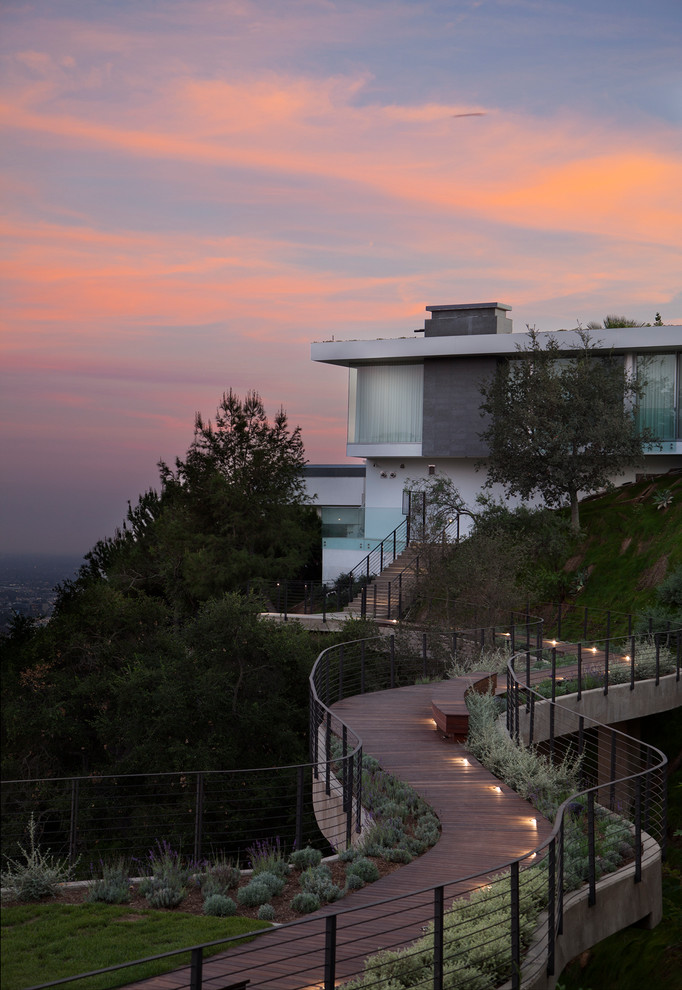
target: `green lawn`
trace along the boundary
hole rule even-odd
[[[133,911],[127,906],[112,906],[103,904],[67,905],[52,902],[2,908],[2,966],[0,987],[4,990],[18,990],[53,980],[180,948],[270,927],[267,923],[249,919],[204,917],[178,912]],[[188,953],[164,960],[71,984],[74,990],[98,990],[126,984],[189,964]],[[220,945],[207,952],[225,951]]]

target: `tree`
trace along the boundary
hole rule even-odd
[[[159,461],[161,490],[145,492],[134,506],[129,504],[126,521],[113,537],[102,540],[90,551],[76,581],[63,583],[54,612],[67,608],[69,599],[93,581],[106,580],[124,593],[140,593],[165,599],[173,608],[177,620],[193,613],[199,603],[229,591],[245,590],[247,583],[260,578],[270,580],[293,578],[302,573],[319,545],[319,522],[313,509],[303,504],[304,488],[302,469],[306,462],[300,428],[291,429],[282,408],[270,423],[258,392],[249,392],[243,401],[231,391],[224,393],[213,424],[197,413],[193,440],[184,459],[176,459],[174,468]]]
[[[488,427],[479,435],[489,448],[489,459],[477,465],[488,469],[486,488],[501,482],[507,497],[519,495],[524,501],[540,494],[548,506],[570,505],[572,528],[579,529],[579,493],[589,493],[612,487],[611,477],[642,461],[643,445],[657,442],[650,430],[638,430],[635,419],[636,404],[643,390],[642,382],[625,371],[621,359],[601,349],[586,330],[579,330],[580,345],[568,349],[551,336],[544,347],[536,330],[530,330],[528,346],[519,348],[517,357],[499,364],[494,377],[482,384],[482,414],[490,416]]]
[[[427,544],[440,541],[451,535],[449,531],[458,515],[464,514],[472,518],[476,515],[466,505],[459,491],[452,480],[448,475],[437,472],[435,475],[413,479],[409,478],[405,480],[405,489],[410,492],[410,521],[412,537]]]
[[[164,461],[160,462],[162,511],[157,528],[165,535],[176,576],[195,589],[194,600],[202,601],[228,590],[237,590],[255,578],[277,579],[295,577],[306,564],[319,534],[314,511],[303,503],[305,492],[302,470],[306,462],[300,428],[290,429],[285,411],[281,408],[271,424],[267,418],[261,398],[256,391],[249,392],[242,402],[231,390],[223,395],[214,423],[196,416],[194,438],[184,459],[176,459],[174,471]]]

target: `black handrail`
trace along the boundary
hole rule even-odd
[[[349,572],[350,586],[359,581],[368,581],[374,576],[380,574],[383,569],[395,560],[410,544],[410,518],[408,514],[405,519],[386,537],[379,543]]]
[[[583,756],[583,789],[567,799],[558,810],[551,835],[542,844],[496,868],[496,872],[509,868],[511,872],[493,879],[486,874],[456,877],[442,884],[371,902],[378,905],[396,904],[395,912],[385,911],[385,916],[402,915],[406,899],[431,894],[423,919],[438,931],[443,923],[444,892],[447,885],[477,880],[480,888],[499,883],[501,892],[511,882],[511,905],[519,904],[519,886],[533,863],[550,863],[546,879],[546,951],[543,962],[551,976],[554,966],[556,940],[562,931],[565,890],[571,879],[565,854],[565,840],[586,822],[589,845],[587,888],[590,905],[598,902],[595,825],[598,806],[613,820],[628,821],[634,837],[634,883],[642,880],[642,844],[649,834],[665,845],[665,756],[659,750],[538,694],[530,685],[527,661],[535,637],[528,633],[524,645],[521,633],[516,645],[523,648],[514,653],[507,667],[507,724],[511,738],[520,744],[541,739],[552,749],[558,736],[571,737]],[[358,764],[362,742],[330,709],[333,702],[356,692],[367,650],[387,643],[380,636],[328,648],[320,656],[311,675],[311,695],[314,699],[315,725],[310,737],[318,740],[313,772],[331,764],[330,742],[334,724],[348,742],[345,758]],[[336,920],[321,933],[326,972],[334,972],[337,947]],[[520,986],[521,964],[518,920],[511,925],[512,988]],[[396,683],[394,638],[384,648],[384,679]],[[258,949],[257,944],[238,950],[245,960],[242,975],[247,975],[258,964],[249,961],[249,953]],[[294,931],[309,923],[307,919],[284,926],[292,931],[290,959],[297,959]],[[672,630],[678,644],[674,677],[680,681],[680,645],[682,630]],[[596,734],[601,733],[610,748],[609,760],[599,754]],[[204,945],[192,946],[192,960],[200,972]],[[341,908],[330,918],[348,917],[368,906]],[[611,650],[612,665],[603,665],[608,678],[614,674],[615,653]],[[41,985],[46,987],[78,980],[82,975]],[[656,645],[656,684],[660,684],[659,649]],[[423,658],[425,668],[431,661],[424,643]],[[634,655],[622,658],[635,671]],[[608,641],[601,652],[606,659],[610,654]],[[155,957],[148,957],[124,965],[133,966]],[[204,944],[208,947],[230,941],[226,939]],[[192,986],[200,986],[194,969]],[[348,667],[356,663],[355,676]],[[176,955],[183,949],[161,955]],[[517,675],[517,664],[525,671]],[[350,780],[357,776],[341,774]],[[594,740],[586,744],[591,732]],[[434,965],[439,966],[437,952]]]

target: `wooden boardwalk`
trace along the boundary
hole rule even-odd
[[[396,947],[419,936],[431,916],[433,893],[414,894],[422,888],[447,883],[446,900],[470,888],[466,883],[448,883],[448,879],[483,873],[496,874],[504,863],[531,851],[551,833],[551,826],[517,795],[487,772],[460,744],[445,741],[436,733],[431,711],[431,699],[436,685],[432,683],[352,697],[336,704],[332,710],[362,737],[364,752],[377,758],[384,769],[410,783],[435,810],[443,826],[440,841],[427,853],[384,878],[319,911],[301,924],[270,930],[250,944],[204,961],[204,989],[219,990],[241,979],[250,979],[250,990],[296,990],[324,985],[323,961],[325,914],[338,914],[336,982],[358,975],[362,959],[382,948]],[[185,968],[134,985],[152,990],[176,990],[189,986],[189,970]],[[374,901],[411,894],[398,903],[375,906]]]

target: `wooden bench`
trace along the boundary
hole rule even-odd
[[[432,698],[432,711],[437,730],[445,737],[454,741],[461,742],[466,740],[468,733],[469,715],[465,699],[467,692],[471,690],[484,694],[490,689],[495,690],[498,675],[488,672],[478,671],[454,679],[439,685],[437,692]]]

